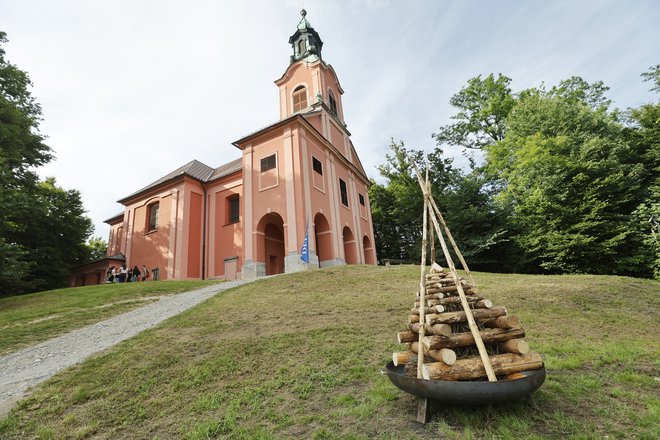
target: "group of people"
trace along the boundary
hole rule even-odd
[[[108,269],[106,281],[107,283],[124,282],[144,282],[149,278],[150,274],[145,265],[142,265],[142,269],[139,269],[136,264],[133,269],[128,268],[124,262],[117,270],[114,265]]]

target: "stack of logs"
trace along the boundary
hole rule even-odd
[[[422,378],[429,380],[477,380],[486,378],[487,374],[479,354],[457,291],[457,287],[451,275],[434,262],[429,273],[426,276],[426,294],[423,302],[425,309],[424,337],[422,341],[424,355],[424,363],[422,369]],[[479,328],[479,333],[488,353],[493,369],[498,378],[510,380],[522,377],[521,372],[538,369],[543,365],[540,355],[530,350],[528,345],[524,339],[525,333],[518,318],[512,315],[508,315],[505,307],[493,305],[491,301],[478,294],[474,287],[461,278],[460,281],[473,316]],[[394,366],[405,365],[406,374],[417,378],[417,356],[419,352],[420,304],[419,291],[408,321],[407,331],[398,332],[398,342],[407,344],[407,350],[393,353]]]

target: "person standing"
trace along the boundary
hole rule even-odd
[[[119,282],[122,283],[127,281],[127,276],[128,270],[125,263],[123,263],[120,270],[119,278]]]
[[[132,274],[131,281],[133,282],[137,282],[139,278],[140,274],[140,271],[137,265],[136,264],[132,270]]]
[[[141,279],[143,282],[146,281],[149,276],[149,271],[147,270],[145,265],[143,263],[142,268],[142,275]]]

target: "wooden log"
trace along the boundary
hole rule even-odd
[[[448,278],[450,277],[446,278],[445,278],[438,280],[438,283],[442,285],[455,285],[455,282],[453,278]],[[461,277],[458,279],[462,281],[465,279],[462,277]]]
[[[450,367],[443,362],[427,363],[422,366],[422,375],[424,379],[431,380],[470,380],[482,378],[487,376],[483,363],[479,357],[473,357],[458,360]],[[540,369],[543,365],[541,357],[537,352],[530,352],[525,355],[521,355],[509,353],[496,355],[490,357],[490,363],[495,374],[498,375],[506,375],[523,371]]]
[[[461,304],[461,299],[457,296],[452,296],[444,298],[437,299],[438,304],[443,305],[456,305]],[[473,303],[485,299],[480,295],[466,295],[466,299],[469,303]]]
[[[425,337],[423,343],[429,349],[452,348],[469,346],[475,343],[474,337],[471,332],[465,332],[461,333],[452,333],[448,335],[434,335]],[[484,343],[490,343],[506,341],[513,339],[525,337],[524,329],[501,329],[489,329],[480,331],[479,334]]]
[[[458,286],[454,285],[453,286],[437,287],[430,287],[426,289],[427,293],[456,293],[458,290]],[[462,283],[462,286],[465,294],[467,295],[471,294],[472,290],[472,286],[468,284]]]
[[[496,328],[513,329],[522,328],[521,322],[517,316],[513,315],[506,316],[502,316],[492,319],[483,321],[483,326],[491,328]]]
[[[477,308],[482,308],[489,309],[493,307],[493,302],[487,299],[483,299],[485,300],[481,300],[474,303],[474,307]]]
[[[468,302],[475,308],[490,308],[493,306],[492,301],[485,299],[480,295],[467,295],[466,298]],[[437,299],[427,299],[427,306],[431,307],[434,305],[457,305],[461,304],[461,299],[457,296],[449,296],[449,297]],[[415,303],[415,307],[418,307],[420,301],[416,300]]]
[[[510,339],[499,344],[499,348],[500,352],[512,353],[519,354],[523,355],[529,353],[529,346],[527,342],[523,339]],[[508,330],[511,331],[520,331],[524,333],[525,332],[520,329],[516,330]]]
[[[444,268],[443,268],[438,264],[434,261],[431,266],[430,271],[430,273],[436,274],[437,273],[446,273]]]
[[[443,323],[450,323],[465,322],[467,318],[465,311],[458,311],[454,312],[448,312],[437,314],[433,314],[425,316],[426,322],[430,324]],[[482,320],[500,317],[506,315],[506,308],[502,306],[498,306],[490,309],[476,309],[472,311],[472,315],[475,320]],[[412,321],[416,323],[420,321]]]
[[[427,314],[438,313],[435,308],[436,307],[426,307],[425,309],[425,313]],[[418,307],[416,306],[411,309],[411,313],[417,315],[421,314],[420,313],[420,311]]]
[[[410,324],[420,322],[420,315],[409,315],[408,322]]]
[[[445,363],[447,365],[452,365],[456,362],[457,358],[456,354],[452,349],[444,349],[437,350],[432,350],[424,349],[424,355],[429,357],[437,361]],[[412,342],[409,347],[412,352],[417,354],[419,353],[418,346],[420,345],[416,342]]]
[[[393,358],[392,356],[394,366],[396,366],[406,364],[410,362],[410,361],[415,355],[416,354],[411,351],[406,351],[402,352],[393,352]]]
[[[435,324],[433,325],[425,324],[425,333],[431,335],[447,335],[451,334],[452,330],[450,325],[446,324]],[[414,323],[408,325],[409,330],[414,333],[419,333],[419,323]],[[407,342],[413,342],[411,341],[404,341]]]
[[[418,336],[417,332],[407,331],[401,331],[403,332],[398,332],[397,337],[398,342],[401,343],[407,343],[411,342],[416,341],[418,340]]]
[[[437,305],[439,306],[430,307],[426,307],[425,309],[425,313],[428,314],[441,313],[445,311],[445,307],[441,305]],[[414,314],[419,315],[420,311],[418,307],[414,307],[411,309],[411,313]]]
[[[441,293],[435,293],[433,294],[426,294],[424,298],[427,300],[432,299],[441,299],[445,297],[445,295]],[[415,301],[419,301],[420,298],[419,293],[417,293],[415,299]]]
[[[444,297],[453,296],[457,296],[457,291],[451,291],[449,292],[443,291],[447,288],[428,288],[427,291],[430,294],[439,293],[444,294]],[[476,293],[474,290],[470,289],[464,289],[465,294],[468,295],[472,295]],[[454,286],[449,286],[452,287],[456,287]]]

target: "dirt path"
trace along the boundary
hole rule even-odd
[[[47,379],[59,371],[82,361],[93,354],[106,349],[198,304],[220,292],[245,283],[247,281],[230,281],[191,291],[163,297],[158,301],[98,323],[76,330],[28,348],[0,357],[0,416],[6,414],[18,400],[26,396],[29,388]]]

